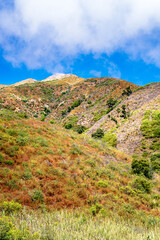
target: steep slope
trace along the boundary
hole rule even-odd
[[[100,78],[88,79],[86,80],[75,76],[71,76],[66,78],[58,80],[54,80],[45,82],[36,82],[31,84],[27,84],[21,85],[14,87],[9,87],[0,91],[1,104],[1,108],[7,108],[12,109],[18,111],[24,111],[30,116],[35,117],[41,119],[42,115],[44,120],[48,121],[53,120],[62,124],[68,123],[68,118],[75,116],[77,119],[77,124],[82,125],[86,127],[90,127],[104,115],[105,115],[108,110],[108,107],[106,103],[109,98],[115,98],[117,102],[121,101],[127,97],[122,94],[128,86],[132,91],[138,87],[136,85],[123,80],[111,78]]]
[[[24,116],[19,113],[13,113],[12,111],[0,110],[0,181],[1,181],[0,202],[7,200],[13,200],[33,208],[45,206],[51,208],[61,208],[90,207],[96,203],[97,208],[101,208],[101,204],[107,211],[114,211],[121,216],[125,214],[132,217],[133,211],[141,211],[155,215],[160,215],[158,208],[159,198],[155,198],[159,193],[158,184],[160,180],[158,175],[153,184],[152,194],[147,194],[135,188],[134,182],[136,177],[130,173],[130,164],[131,158],[124,154],[114,149],[109,148],[106,144],[63,129],[58,126],[30,119],[24,119]]]
[[[96,129],[101,128],[106,132],[112,129],[115,134],[116,132],[117,138],[117,149],[126,152],[127,154],[131,154],[140,153],[141,144],[143,137],[142,133],[140,129],[141,128],[142,120],[144,117],[147,110],[153,111],[156,110],[160,110],[160,83],[154,83],[141,88],[135,92],[125,99],[109,113],[104,116],[95,124],[91,127],[87,133],[89,135],[96,131]],[[127,114],[125,119],[122,113],[123,109],[122,105],[125,105],[125,110]]]

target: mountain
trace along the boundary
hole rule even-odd
[[[29,78],[30,79],[23,80],[12,85],[10,86],[17,86],[29,83],[33,83],[37,81],[37,80]]]
[[[46,81],[56,80],[59,79],[57,80],[61,79],[73,76],[75,76],[77,75],[69,74],[58,73],[56,74],[51,76],[41,81],[47,82]]]
[[[45,81],[38,81],[30,79],[17,84],[0,89],[0,177],[1,181],[0,202],[13,200],[32,208],[38,208],[43,204],[49,208],[91,208],[101,205],[108,213],[115,212],[120,216],[133,217],[133,211],[137,212],[160,216],[159,208],[160,200],[160,162],[159,158],[160,150],[160,83],[154,83],[141,87],[124,80],[107,77],[84,79],[74,75],[57,75]]]

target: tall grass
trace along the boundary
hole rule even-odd
[[[89,214],[88,217],[86,214],[78,212],[64,210],[62,211],[56,211],[48,213],[49,212],[42,213],[38,211],[28,212],[24,210],[19,214],[10,216],[12,222],[22,233],[26,228],[32,234],[36,234],[34,239],[53,240],[97,240],[160,240],[160,225],[158,225],[158,222],[152,226],[148,227],[143,224],[138,223],[134,224],[128,221],[127,222],[120,218],[98,215],[94,217]]]

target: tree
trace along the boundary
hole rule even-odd
[[[135,160],[134,158],[131,165],[133,173],[136,174],[141,175],[142,173],[145,177],[149,178],[152,178],[153,172],[152,174],[151,167],[148,160],[146,159],[141,159],[139,160],[135,158]]]
[[[92,133],[92,137],[95,138],[102,138],[104,135],[104,131],[103,130],[99,128],[100,129],[97,129],[95,133]]]

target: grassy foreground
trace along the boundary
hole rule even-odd
[[[141,224],[139,220],[137,222],[125,221],[121,217],[104,216],[101,214],[95,217],[90,214],[82,213],[71,211],[65,210],[59,211],[55,211],[50,213],[46,212],[43,213],[38,211],[26,212],[28,211],[24,210],[20,213],[15,213],[7,217],[2,212],[0,218],[0,239],[7,240],[47,240],[90,240],[94,239],[99,240],[160,240],[160,225],[158,219],[145,218]],[[7,226],[1,223],[9,223],[8,230],[10,227],[10,233],[3,235],[4,228],[6,232]]]

